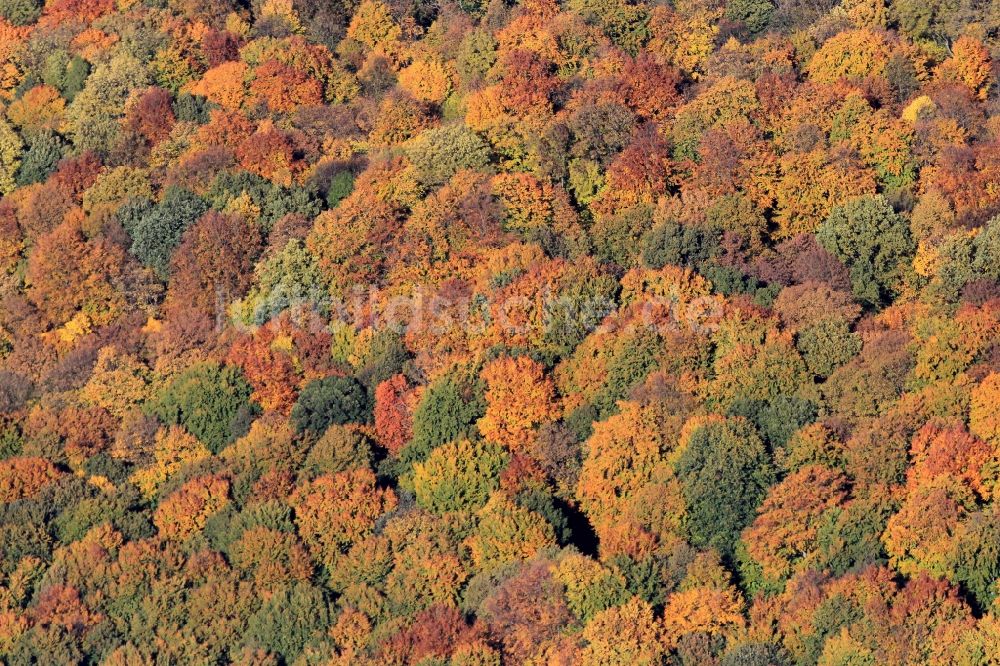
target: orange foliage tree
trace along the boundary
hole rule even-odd
[[[289,499],[295,511],[295,518],[299,533],[310,549],[317,561],[329,566],[354,542],[372,532],[377,518],[394,508],[397,500],[392,490],[376,488],[374,475],[369,469],[356,469],[334,474],[324,475],[300,485]]]
[[[752,525],[744,531],[743,539],[749,553],[761,567],[765,576],[771,579],[787,578],[794,570],[808,566],[815,555],[817,531],[826,511],[844,504],[848,496],[846,479],[842,474],[822,466],[805,466],[772,488],[758,510],[758,516]]]
[[[478,428],[486,439],[501,444],[513,450],[529,450],[539,426],[556,418],[558,411],[553,383],[544,374],[544,369],[540,364],[525,356],[514,358],[504,356],[490,363],[483,368],[481,375],[487,386],[485,397],[487,402],[486,414],[478,421]]]
[[[153,521],[163,538],[183,540],[202,530],[210,517],[228,505],[230,483],[226,478],[218,475],[212,475],[192,479],[162,501],[154,512]]]
[[[980,99],[985,99],[992,84],[991,61],[989,51],[986,46],[971,36],[963,35],[958,38],[952,47],[952,56],[942,63],[938,70],[938,76],[945,78],[951,78],[966,86]]]
[[[36,457],[20,457],[7,459],[0,463],[0,501],[11,502],[35,495],[43,488],[61,476],[60,472],[47,459]]]
[[[249,96],[253,103],[263,104],[271,111],[282,113],[291,111],[300,106],[319,105],[323,100],[323,89],[320,81],[299,69],[282,63],[271,58],[256,68],[253,73],[253,79],[249,86]]]
[[[409,387],[405,375],[396,374],[376,386],[375,397],[374,420],[376,437],[381,445],[392,455],[397,455],[412,437],[412,417],[416,404],[415,395]]]
[[[125,296],[119,287],[127,274],[128,262],[121,247],[102,239],[88,240],[83,233],[79,217],[66,221],[39,239],[30,256],[26,276],[29,296],[52,324],[63,325],[76,316],[99,325],[109,322],[122,313],[126,306]]]

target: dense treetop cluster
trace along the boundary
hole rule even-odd
[[[173,664],[502,666],[1000,665],[1000,89],[1000,3],[966,0],[341,0],[0,0],[0,660],[8,664]]]

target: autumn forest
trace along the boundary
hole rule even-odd
[[[337,666],[1000,666],[1000,0],[0,0],[0,660],[3,664]]]

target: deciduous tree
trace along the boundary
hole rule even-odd
[[[553,383],[544,374],[542,366],[528,357],[511,358],[504,356],[484,367],[481,376],[486,385],[486,410],[484,415],[477,423],[479,430],[487,440],[498,443],[512,450],[524,450],[529,448],[534,439],[537,427],[555,418],[558,414]]]

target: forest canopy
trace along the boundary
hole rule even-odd
[[[956,0],[0,0],[0,659],[4,664],[343,666],[753,666],[1000,666],[1000,1]]]

